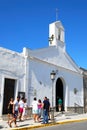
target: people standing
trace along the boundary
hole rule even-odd
[[[60,97],[58,100],[58,109],[60,113],[62,110],[62,99]]]
[[[18,98],[15,100],[14,99],[13,108],[13,117],[9,122],[9,126],[12,127],[12,124],[14,121],[15,127],[17,127],[16,120],[17,120],[18,112],[19,103],[20,97],[16,97]]]
[[[13,109],[13,105],[14,101],[13,98],[10,98],[10,102],[9,100],[7,111],[8,111],[8,124],[10,120],[11,117],[12,119]]]
[[[24,99],[24,105],[22,117],[23,119],[27,119],[28,115],[28,108],[27,99]]]
[[[34,122],[37,122],[38,120],[38,102],[35,96],[32,103],[32,111]]]
[[[19,102],[19,121],[23,120],[22,119],[22,117],[24,106],[24,98],[23,96]]]
[[[47,98],[48,97],[45,97],[43,103],[43,107],[42,105],[43,109],[43,123],[41,124],[47,124],[48,122],[48,115],[50,107],[50,104]]]
[[[40,98],[38,101],[38,122],[42,121],[41,120],[42,110],[42,103]]]

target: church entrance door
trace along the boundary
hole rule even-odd
[[[3,104],[3,114],[7,114],[7,109],[8,103],[10,99],[10,98],[14,98],[14,93],[15,85],[15,81],[16,80],[12,79],[5,78],[4,85],[4,91]]]
[[[56,111],[58,111],[58,99],[61,98],[62,99],[62,103],[64,102],[63,99],[64,101],[63,96],[63,84],[61,79],[59,78],[58,77],[56,84]],[[64,105],[62,104],[62,112],[64,109]]]

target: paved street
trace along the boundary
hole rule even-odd
[[[64,125],[50,126],[50,127],[45,127],[45,128],[37,128],[37,129],[35,129],[35,130],[87,130],[87,122],[84,121],[84,122],[76,122],[77,123],[63,124]],[[34,129],[33,130],[34,130]]]

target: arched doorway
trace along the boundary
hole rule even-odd
[[[56,82],[56,111],[58,111],[58,98],[61,98],[64,104],[63,93],[63,83],[61,79],[59,77]],[[62,112],[64,109],[64,105],[62,105]]]

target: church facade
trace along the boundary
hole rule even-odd
[[[16,99],[17,95],[24,96],[27,98],[27,101],[30,107],[34,97],[37,97],[37,99],[41,99],[43,102],[43,99],[46,95],[49,99],[52,106],[52,99],[53,101],[53,105],[56,109],[57,110],[58,101],[58,97],[62,98],[63,104],[63,109],[68,112],[68,109],[73,108],[76,106],[74,105],[80,106],[83,110],[84,106],[83,76],[82,71],[75,63],[72,59],[67,53],[66,51],[65,40],[65,33],[64,28],[61,22],[60,21],[56,21],[56,22],[50,24],[49,27],[49,46],[46,48],[39,49],[35,50],[32,50],[27,48],[23,48],[23,52],[21,53],[15,52],[4,48],[0,48],[0,62],[1,60],[0,69],[0,106],[2,106],[0,110],[0,115],[5,114],[6,114],[8,101],[12,97]],[[53,91],[52,88],[52,81],[50,77],[50,75],[53,70],[55,73],[55,78],[53,86]]]

